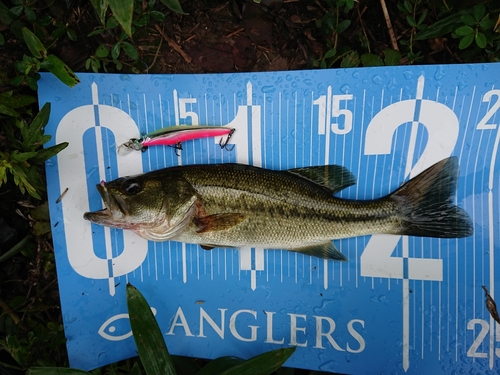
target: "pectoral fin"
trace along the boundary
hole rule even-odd
[[[202,233],[212,231],[217,231],[226,230],[242,222],[246,217],[245,215],[237,213],[224,213],[220,214],[216,214],[203,217],[198,217],[193,219],[193,223],[198,227],[197,233]]]
[[[347,261],[347,258],[336,248],[334,244],[330,241],[330,242],[323,244],[305,247],[304,248],[294,249],[294,251],[300,252],[309,255],[325,259],[330,259],[340,261]]]

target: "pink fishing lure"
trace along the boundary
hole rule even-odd
[[[144,135],[138,139],[133,138],[121,145],[120,148],[131,150],[145,151],[149,146],[164,145],[176,147],[176,154],[178,150],[182,150],[182,142],[195,139],[220,136],[227,136],[226,140],[221,139],[219,143],[220,147],[228,149],[228,142],[235,130],[234,128],[231,128],[219,126],[170,126]]]

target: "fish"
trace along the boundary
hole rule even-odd
[[[132,138],[118,147],[119,153],[124,154],[132,150],[145,152],[151,146],[164,145],[175,147],[177,155],[177,150],[182,150],[182,142],[195,139],[228,135],[224,141],[221,137],[219,144],[222,149],[233,150],[228,148],[228,143],[235,130],[234,128],[219,126],[213,126],[182,125],[178,126],[169,126],[147,134],[143,134],[140,138]]]
[[[102,210],[84,213],[84,218],[96,224],[129,230],[148,240],[155,241],[172,240],[201,245],[203,249],[253,247],[294,251],[321,258],[343,261],[347,260],[331,240],[382,233],[386,234],[446,238],[463,238],[473,234],[473,223],[467,212],[453,203],[458,177],[458,158],[450,157],[437,163],[402,185],[389,195],[373,200],[353,200],[334,197],[336,193],[356,183],[354,175],[347,168],[337,165],[317,166],[280,170],[273,170],[242,164],[222,164],[175,166],[135,176],[123,177],[96,185],[106,208]]]

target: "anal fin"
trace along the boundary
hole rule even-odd
[[[322,244],[310,246],[305,247],[297,249],[293,249],[293,251],[301,252],[302,253],[320,258],[341,261],[347,261],[347,258],[336,248],[332,241]]]

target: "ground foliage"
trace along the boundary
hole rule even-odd
[[[46,152],[41,146],[49,140],[43,131],[50,108],[39,111],[36,96],[38,71],[50,70],[69,85],[77,83],[71,74],[58,75],[61,71],[71,72],[178,73],[237,72],[337,68],[364,66],[422,64],[443,64],[500,61],[499,5],[496,0],[406,0],[402,1],[366,0],[260,0],[211,0],[181,1],[182,10],[174,11],[166,5],[172,1],[134,1],[134,14],[130,29],[126,33],[110,10],[102,7],[104,0],[0,0],[0,363],[0,374],[21,374],[31,366],[66,366],[67,362],[44,183],[43,161],[65,146]],[[136,362],[129,360],[96,371],[95,374],[122,374],[135,372]],[[281,369],[280,374],[309,374],[304,370]],[[206,362],[190,360],[201,366]],[[183,364],[189,368],[189,360]]]

